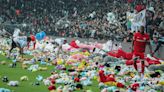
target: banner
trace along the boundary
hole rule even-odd
[[[141,26],[145,26],[146,25],[146,21],[145,17],[146,13],[146,10],[142,10],[142,11],[136,14],[130,13],[127,12],[127,17],[129,20],[130,22],[131,20],[131,31],[138,31],[139,30]]]
[[[145,16],[146,14],[146,10],[144,10],[142,11],[137,14],[136,15],[134,18],[133,22],[143,26],[145,26],[146,22]]]
[[[134,19],[134,17],[137,15],[135,13],[127,12],[126,11],[127,19],[128,20],[132,22]]]

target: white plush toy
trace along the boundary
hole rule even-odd
[[[64,86],[64,87],[62,91],[63,92],[69,92],[69,86],[68,85]]]
[[[7,84],[10,86],[18,86],[19,84],[19,82],[17,81],[11,81]]]
[[[45,86],[49,86],[51,82],[51,81],[47,79],[43,79],[43,82]]]
[[[108,92],[107,88],[103,88],[105,89],[101,90],[101,92]]]
[[[19,79],[22,81],[27,81],[28,79],[28,77],[27,76],[23,76]]]
[[[37,71],[39,67],[39,65],[37,64],[35,65],[31,65],[28,69],[28,70],[33,71]]]
[[[23,64],[33,64],[33,62],[31,61],[24,61]]]

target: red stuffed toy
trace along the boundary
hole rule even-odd
[[[126,87],[121,83],[117,83],[117,87],[122,88]]]
[[[76,44],[75,40],[73,40],[70,42],[70,46],[72,46],[74,48],[78,48],[80,47]]]
[[[51,80],[51,84],[55,84],[55,80]]]
[[[76,82],[80,82],[80,79],[79,78],[75,78],[74,81]]]
[[[136,89],[139,88],[139,83],[135,83],[131,85],[131,89],[134,91],[138,90]]]
[[[51,84],[48,88],[49,91],[56,90],[56,87],[52,85]]]
[[[116,82],[116,81],[113,74],[105,75],[103,70],[101,70],[99,71],[100,81],[103,82]]]

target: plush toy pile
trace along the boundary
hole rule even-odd
[[[57,54],[58,50],[53,48],[55,47],[46,40],[37,42],[36,50],[29,50],[25,48],[25,53],[34,56],[28,60],[22,60],[21,58],[17,57],[14,62],[18,63],[20,60],[22,65],[22,69],[25,69],[30,72],[47,71],[49,66],[53,66],[55,68],[49,73],[52,74],[48,77],[43,77],[42,75],[38,75],[35,82],[32,84],[39,86],[41,81],[45,85],[50,92],[72,92],[78,90],[83,90],[83,87],[87,86],[98,85],[101,92],[155,92],[159,91],[160,92],[164,92],[164,65],[163,61],[155,57],[148,55],[145,58],[145,64],[143,65],[140,60],[132,58],[131,53],[126,52],[121,49],[121,44],[119,45],[112,44],[112,41],[107,41],[109,42],[103,44],[99,43],[81,43],[78,41],[73,40],[70,44],[66,44],[61,47],[63,47],[61,52]],[[20,77],[20,81],[12,81],[8,80],[7,76],[2,77],[2,81],[7,83],[7,85],[12,86],[17,86],[21,85],[21,82],[30,80],[27,75]],[[0,50],[0,54],[6,56],[4,55],[8,53],[5,47]],[[11,92],[8,89],[0,88],[0,90],[7,90],[5,91],[0,91],[1,92]],[[140,70],[144,72],[143,76],[137,71]],[[92,90],[85,90],[85,92],[92,92]],[[98,81],[98,84],[94,84],[93,81]],[[6,62],[4,61],[0,63],[6,65]],[[12,59],[14,57],[14,53],[10,58]],[[58,87],[55,85],[60,85]],[[12,52],[15,53],[17,52]]]

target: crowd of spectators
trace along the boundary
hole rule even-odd
[[[158,35],[158,31],[159,27],[163,29],[163,14],[164,16],[163,9],[163,0],[0,0],[0,29],[6,28],[4,29],[8,31],[13,31],[16,27],[21,29],[22,31],[36,33],[40,31],[45,31],[47,34],[56,36],[77,37],[85,38],[104,39],[114,39],[120,41],[131,41],[133,34],[127,27],[127,23],[126,14],[127,11],[134,12],[135,8],[141,10],[149,7],[153,7],[154,11],[148,11],[146,19],[146,26],[147,32],[151,34],[152,39]],[[113,23],[109,23],[106,18],[108,12],[113,12],[117,21]]]

